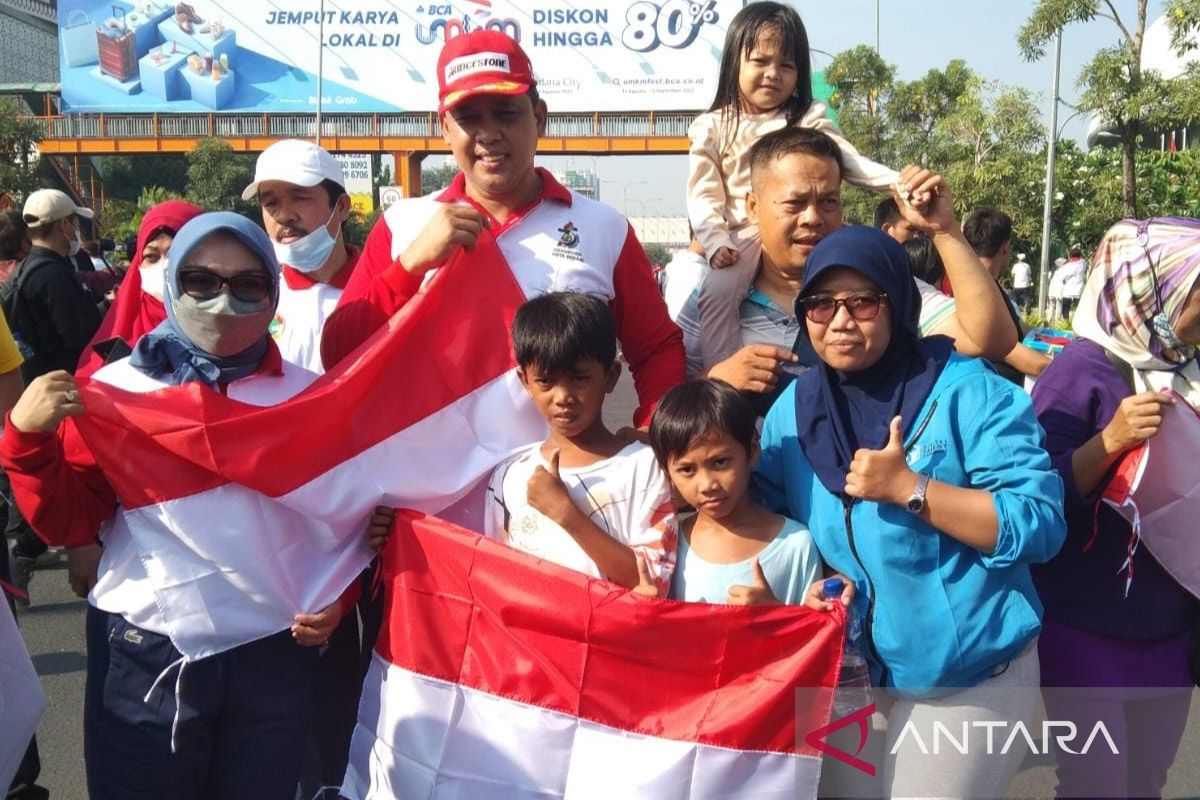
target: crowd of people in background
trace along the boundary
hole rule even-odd
[[[963,724],[978,719],[1033,722],[1039,687],[1152,687],[1147,698],[1084,702],[1050,710],[1066,719],[1120,712],[1122,742],[1155,741],[1155,753],[1106,762],[1059,755],[1059,795],[1091,796],[1124,780],[1130,797],[1160,795],[1185,725],[1197,602],[1131,535],[1129,523],[1098,500],[1120,456],[1154,436],[1172,404],[1200,405],[1200,249],[1123,257],[1113,232],[1089,268],[1078,246],[1055,269],[1048,292],[1077,336],[1054,360],[1022,343],[1037,287],[1004,210],[984,207],[958,220],[951,186],[932,167],[878,164],[852,147],[812,95],[808,37],[798,13],[779,2],[751,2],[730,22],[712,107],[692,124],[686,196],[692,239],[656,276],[630,224],[614,209],[567,189],[535,161],[547,114],[528,56],[507,34],[485,29],[450,38],[438,60],[440,128],[461,172],[446,190],[389,206],[361,246],[343,238],[351,205],[338,161],[309,141],[282,140],[262,152],[244,198],[258,198],[262,222],[172,199],[146,211],[122,281],[97,252],[76,264],[90,212],[56,189],[40,189],[0,219],[0,408],[7,410],[0,460],[10,557],[0,564],[16,605],[27,607],[49,544],[67,549],[70,586],[88,601],[84,740],[91,797],[312,797],[344,775],[364,666],[382,619],[371,568],[326,609],[299,609],[289,630],[183,666],[148,581],[109,475],[78,434],[82,378],[135,392],[191,383],[258,406],[281,404],[346,359],[410,303],[422,302],[430,277],[493,242],[527,300],[511,325],[519,380],[548,434],[502,464],[454,509],[454,521],[521,550],[648,596],[715,603],[784,603],[827,613],[838,602],[861,618],[872,684],[897,698],[885,713],[889,756],[873,791],[888,796],[1003,796],[1021,758],[943,752],[936,770],[895,739],[911,719]],[[601,409],[627,366],[639,401],[627,428],[607,428]],[[844,182],[881,193],[874,220],[852,225],[840,201]],[[36,740],[32,742],[9,797],[40,797]],[[393,510],[380,507],[362,536],[374,549],[384,544]],[[864,792],[831,770],[824,794]],[[831,575],[846,587],[832,602],[820,589]],[[235,520],[253,538],[259,520]],[[479,54],[503,56],[464,70]]]

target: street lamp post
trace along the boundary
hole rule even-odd
[[[1052,208],[1054,199],[1055,179],[1056,144],[1058,136],[1058,115],[1062,38],[1062,31],[1060,27],[1055,38],[1055,62],[1051,102],[1044,203],[1042,248],[1039,270],[1038,307],[1041,313],[1045,314],[1048,297],[1051,238]]]
[[[318,58],[316,124],[316,130],[315,141],[318,147],[321,147],[322,135],[323,85],[323,62],[324,40],[324,0],[320,0],[319,7]]]

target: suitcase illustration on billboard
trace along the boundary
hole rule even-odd
[[[125,9],[121,6],[112,5],[113,15],[96,30],[99,66],[101,71],[123,82],[130,80],[138,73],[138,63],[134,31],[129,28],[125,18]]]

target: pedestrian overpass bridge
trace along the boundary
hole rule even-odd
[[[201,138],[215,137],[228,142],[236,152],[260,152],[277,140],[288,138],[317,139],[316,114],[79,114],[28,116],[42,131],[37,147],[41,154],[56,157],[79,157],[189,152]],[[687,130],[695,113],[633,113],[549,114],[546,134],[539,142],[538,153],[589,156],[687,153],[688,147]],[[399,113],[395,114],[322,114],[319,143],[332,152],[387,153],[396,157],[396,183],[410,195],[419,194],[421,160],[427,155],[447,152],[436,113]]]

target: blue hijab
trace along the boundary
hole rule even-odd
[[[819,361],[797,379],[795,398],[799,444],[825,489],[845,500],[845,479],[857,448],[880,449],[889,441],[891,419],[900,414],[903,430],[909,430],[951,354],[952,340],[941,336],[922,339],[919,334],[920,296],[912,276],[906,250],[880,230],[862,226],[847,226],[824,238],[813,250],[805,263],[804,286],[812,286],[826,271],[840,267],[851,269],[870,279],[886,294],[892,322],[890,343],[878,362],[857,372],[839,372]],[[802,326],[797,350],[811,349],[805,316],[798,300],[795,311]]]
[[[130,365],[151,377],[162,378],[172,386],[197,380],[215,388],[219,384],[226,384],[254,373],[267,351],[268,333],[264,327],[262,338],[249,348],[231,356],[221,357],[198,348],[178,326],[173,305],[179,294],[177,278],[179,268],[187,264],[193,251],[210,235],[223,231],[233,235],[256,255],[272,278],[275,288],[271,302],[273,307],[278,303],[279,266],[269,239],[261,227],[241,215],[230,212],[213,212],[196,216],[181,227],[175,237],[170,250],[164,290],[165,321],[139,339],[130,358]]]

